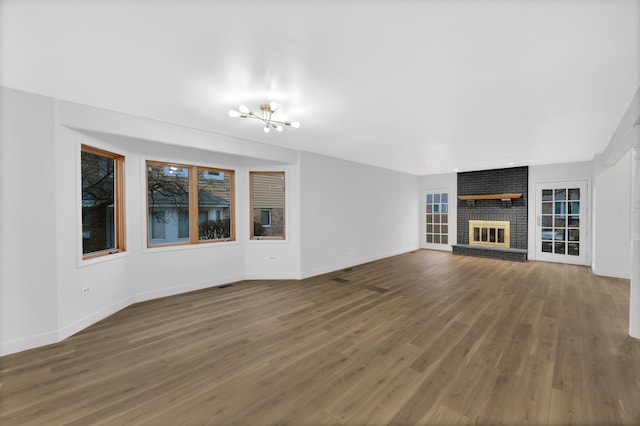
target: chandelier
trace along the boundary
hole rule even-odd
[[[264,128],[263,129],[265,133],[269,133],[272,128],[280,132],[282,132],[285,126],[289,126],[295,128],[299,128],[301,124],[297,121],[292,122],[273,120],[272,117],[273,113],[277,110],[278,106],[276,102],[272,101],[269,103],[260,105],[260,115],[253,113],[246,105],[240,105],[238,111],[230,109],[228,113],[230,117],[237,118],[249,118],[257,120],[264,124]]]

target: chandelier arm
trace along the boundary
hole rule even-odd
[[[274,120],[272,120],[269,122],[279,124],[287,126],[289,126],[292,124],[289,122],[280,121]]]
[[[241,115],[241,118],[249,118],[257,120],[262,122],[267,123],[264,119],[251,112],[247,113],[249,114],[245,114]]]

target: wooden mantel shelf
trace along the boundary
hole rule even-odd
[[[463,200],[473,200],[496,199],[517,199],[522,197],[522,193],[505,193],[501,194],[494,194],[472,195],[462,195],[458,196],[458,199]]]

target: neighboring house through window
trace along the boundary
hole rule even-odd
[[[251,239],[285,239],[285,176],[284,172],[250,172],[251,233]]]
[[[148,246],[184,244],[233,240],[235,236],[233,224],[233,171],[212,169],[196,166],[147,161],[147,191],[149,234]]]

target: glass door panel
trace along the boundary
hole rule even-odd
[[[541,260],[578,264],[587,264],[587,255],[586,232],[584,216],[588,200],[587,181],[572,181],[536,184],[536,194],[537,202],[536,207],[537,225],[536,244],[537,258]]]
[[[449,191],[445,190],[439,190],[435,191],[429,191],[425,192],[422,201],[424,208],[423,236],[421,246],[425,248],[434,248],[443,249],[450,244],[449,231]]]

